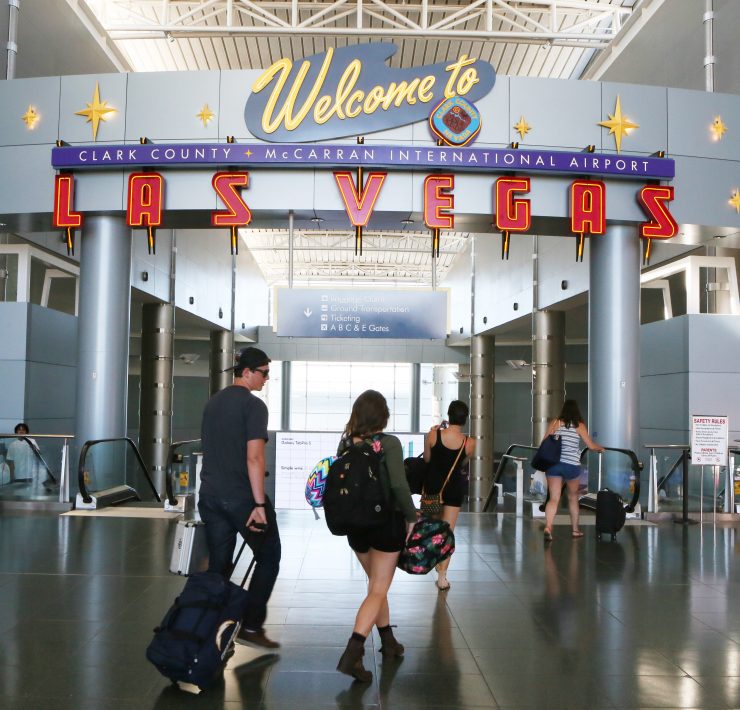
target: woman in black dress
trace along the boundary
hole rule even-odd
[[[425,486],[430,493],[438,492],[444,486],[442,493],[443,507],[441,517],[454,529],[465,492],[465,480],[462,473],[463,464],[475,451],[475,441],[462,433],[462,427],[466,424],[469,412],[468,407],[464,402],[456,400],[451,402],[448,408],[448,421],[432,427],[425,438],[424,459],[429,465]],[[447,558],[436,567],[438,575],[436,584],[439,590],[444,591],[450,588],[446,574],[451,558]]]

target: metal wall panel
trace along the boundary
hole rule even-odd
[[[61,93],[59,107],[59,138],[69,143],[83,144],[120,142],[125,139],[126,119],[126,96],[128,80],[131,75],[125,74],[101,74],[93,75],[61,76]],[[101,120],[98,125],[97,138],[94,142],[92,124],[83,116],[76,115],[77,111],[86,110],[93,101],[96,84],[99,88],[99,102],[106,102],[108,107],[114,108],[115,112],[106,115],[105,120]]]
[[[553,80],[519,77],[512,77],[509,119],[509,140],[520,142],[521,147],[539,147],[554,146],[579,150],[592,143],[601,149],[601,128],[596,125],[602,118],[600,110],[601,84],[594,82],[582,82],[567,80]],[[513,124],[517,123],[522,115],[532,129],[523,139],[513,130]]]
[[[3,144],[8,146],[17,145],[46,144],[52,143],[56,140],[58,132],[58,118],[61,77],[51,77],[17,81],[0,81],[0,106],[8,107],[8,110],[0,111],[0,134]],[[34,128],[30,130],[22,118],[30,106],[33,106],[39,118]]]
[[[723,160],[740,160],[740,141],[737,136],[737,131],[740,126],[740,97],[734,95],[675,89],[667,89],[667,111],[670,118],[668,125],[668,149],[671,156],[686,156],[712,158]],[[721,140],[715,140],[710,128],[716,116],[721,117],[728,130]]]
[[[140,137],[147,137],[156,143],[183,140],[202,142],[217,142],[219,134],[219,91],[220,73],[216,71],[133,73],[129,75],[126,108],[126,141],[137,142]],[[197,116],[206,103],[215,116],[205,126]]]

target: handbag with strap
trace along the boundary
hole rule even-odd
[[[450,469],[439,492],[435,494],[426,492],[425,488],[422,488],[421,495],[420,509],[423,515],[429,517],[437,517],[442,513],[443,501],[442,497],[444,490],[465,448],[468,438],[466,435],[464,440]]]
[[[561,451],[561,439],[559,435],[554,434],[547,437],[543,440],[531,461],[532,467],[536,470],[545,472],[560,461]]]

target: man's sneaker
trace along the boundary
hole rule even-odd
[[[252,631],[246,629],[242,626],[236,638],[236,642],[242,644],[247,644],[265,648],[273,649],[281,647],[279,643],[271,640],[266,636],[263,629]]]

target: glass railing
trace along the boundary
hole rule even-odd
[[[649,444],[644,447],[650,451],[648,513],[675,513],[682,512],[685,518],[690,513],[735,512],[731,510],[734,500],[734,479],[728,502],[726,502],[729,461],[726,466],[700,466],[691,463],[691,454],[689,445],[661,444]]]
[[[640,479],[642,466],[634,452],[630,450],[608,447],[603,452],[599,452],[587,449],[583,449],[581,453],[581,464],[584,471],[584,484],[587,479],[587,490],[594,493],[606,487],[621,496],[627,505],[633,509],[638,505],[640,494]]]
[[[495,505],[496,485],[500,486],[502,495],[516,495],[520,467],[522,471],[522,487],[524,499],[543,502],[547,493],[545,488],[540,489],[536,486],[534,476],[535,472],[530,462],[538,447],[515,444],[510,446],[502,456],[493,477],[493,484],[483,507],[483,512],[490,510]]]
[[[178,505],[178,498],[194,494],[196,489],[197,469],[202,453],[201,439],[176,442],[173,442],[170,447],[168,457],[168,467],[165,480],[166,496],[169,506],[174,507]]]
[[[90,504],[94,502],[93,498],[101,497],[111,491],[116,491],[116,502],[132,499],[142,501],[161,501],[139,452],[133,441],[127,438],[87,441],[81,449],[78,472],[79,497],[84,504]]]
[[[69,501],[69,446],[73,439],[72,435],[35,434],[27,436],[19,436],[15,434],[0,434],[0,501],[56,502],[63,503]]]

